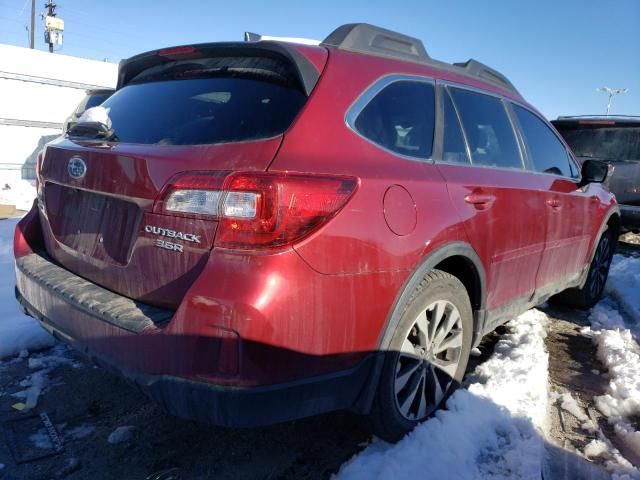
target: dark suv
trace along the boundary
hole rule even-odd
[[[611,190],[615,195],[620,205],[622,217],[622,227],[635,233],[640,233],[640,117],[622,116],[586,116],[572,117],[564,116],[552,122],[579,159],[596,159],[608,162],[615,167],[608,183]]]
[[[602,292],[619,227],[619,211],[613,195],[598,183],[605,180],[608,165],[589,160],[580,167],[557,133],[502,74],[474,60],[452,65],[432,59],[417,39],[361,23],[338,27],[319,47],[270,41],[192,45],[147,52],[121,62],[117,90],[104,104],[102,124],[87,124],[48,146],[38,162],[38,200],[15,230],[17,301],[50,332],[132,380],[171,413],[227,426],[256,426],[343,408],[369,415],[377,435],[395,441],[439,407],[463,378],[471,349],[492,329],[553,295],[584,308],[594,303]]]

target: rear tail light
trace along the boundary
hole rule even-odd
[[[178,58],[184,56],[188,56],[193,54],[196,52],[196,48],[193,46],[181,46],[179,47],[175,47],[163,49],[158,51],[157,54],[158,56],[165,57],[172,59]]]
[[[282,246],[301,239],[330,219],[345,205],[356,189],[358,182],[356,178],[318,175],[284,174],[261,173],[194,172],[180,175],[168,183],[154,207],[156,213],[185,216],[215,218],[219,221],[215,244],[220,247],[245,249]]]

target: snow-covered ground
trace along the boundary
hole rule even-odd
[[[606,393],[595,399],[597,407],[607,418],[619,440],[640,455],[640,426],[638,422],[640,415],[640,347],[638,343],[640,339],[640,259],[616,255],[614,260],[606,290],[610,295],[596,305],[589,316],[591,327],[585,329],[585,333],[591,335],[596,346],[598,359],[608,372],[609,381]],[[600,443],[597,453],[607,459],[607,465],[614,473],[640,479],[640,468],[634,468],[614,449],[607,445]],[[619,304],[627,315],[621,315],[618,309]]]
[[[544,454],[547,428],[547,410],[550,400],[548,389],[548,355],[544,347],[545,329],[549,317],[534,308],[507,324],[508,333],[502,336],[490,358],[469,375],[464,388],[459,390],[448,400],[447,409],[438,412],[395,445],[376,440],[342,466],[335,478],[342,479],[374,479],[424,477],[425,471],[434,477],[464,479],[538,479]],[[592,337],[601,363],[609,382],[606,393],[596,399],[596,406],[608,419],[617,436],[640,452],[640,434],[637,420],[640,416],[640,318],[633,315],[634,308],[640,307],[640,259],[616,255],[605,299],[592,309],[589,318],[591,325],[583,331]],[[0,220],[0,361],[17,354],[28,356],[29,352],[53,345],[54,341],[34,320],[23,315],[16,306],[13,293],[14,273],[12,250],[13,231],[18,220]],[[584,421],[585,428],[593,432],[594,438],[583,451],[588,458],[603,458],[616,479],[640,479],[640,472],[615,449],[596,425],[582,413],[571,396],[564,394],[560,400],[562,407]],[[50,382],[47,375],[52,368],[68,360],[59,344],[52,350],[30,355],[28,364],[31,374],[20,384],[23,389],[12,394],[28,408],[37,404],[39,396]]]
[[[381,479],[424,478],[428,472],[429,478],[482,479],[539,479],[544,451],[544,437],[547,426],[548,372],[548,356],[544,346],[546,315],[535,309],[525,313],[508,324],[509,333],[500,340],[492,357],[476,369],[467,388],[456,391],[447,402],[447,409],[438,412],[395,445],[376,441],[345,464],[336,477],[340,479]]]
[[[507,325],[510,331],[498,344],[492,357],[475,371],[467,388],[456,392],[448,401],[446,410],[439,412],[394,446],[378,440],[344,464],[336,478],[341,479],[374,479],[423,478],[426,472],[435,478],[477,479],[540,478],[540,467],[543,457],[548,398],[548,360],[543,341],[546,315],[534,309],[522,315]],[[640,426],[636,423],[640,415],[640,349],[637,342],[640,337],[640,259],[615,255],[607,288],[608,296],[593,308],[589,316],[591,327],[584,330],[596,343],[598,359],[609,373],[608,393],[595,399],[597,406],[613,426],[617,436],[635,451],[640,452]],[[640,472],[607,439],[596,425],[580,410],[570,393],[560,397],[562,407],[582,421],[585,429],[593,433],[594,438],[583,451],[588,458],[602,457],[615,480],[640,479]],[[617,304],[622,305],[626,315],[620,315]]]
[[[636,340],[640,339],[640,258],[628,257],[620,255],[615,255],[613,260],[607,285],[607,293],[611,294],[616,301],[633,321],[627,327],[634,332]]]
[[[36,194],[35,187],[32,182],[25,180],[15,180],[11,181],[4,179],[2,175],[0,175],[0,205],[13,205],[19,210],[28,211],[31,207]]]
[[[33,319],[24,315],[19,309],[15,300],[14,292],[15,278],[13,252],[13,232],[18,219],[0,220],[0,360],[24,351],[40,349],[54,344],[53,338]]]

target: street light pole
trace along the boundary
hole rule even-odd
[[[32,0],[31,11],[31,17],[30,38],[30,48],[34,50],[35,44],[35,0]]]
[[[608,94],[608,101],[607,105],[606,114],[608,116],[610,112],[612,97],[617,94],[623,93],[627,93],[628,92],[628,88],[615,88],[605,87],[601,87],[596,89],[596,91],[604,92]]]

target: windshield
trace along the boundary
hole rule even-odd
[[[573,125],[555,125],[577,157],[599,158],[609,160],[640,160],[640,127],[603,126]]]
[[[130,84],[117,92],[101,105],[107,110],[115,137],[121,143],[180,145],[207,144],[267,138],[283,133],[293,120],[306,100],[306,96],[297,88],[260,78],[239,78],[235,76],[164,80]]]

